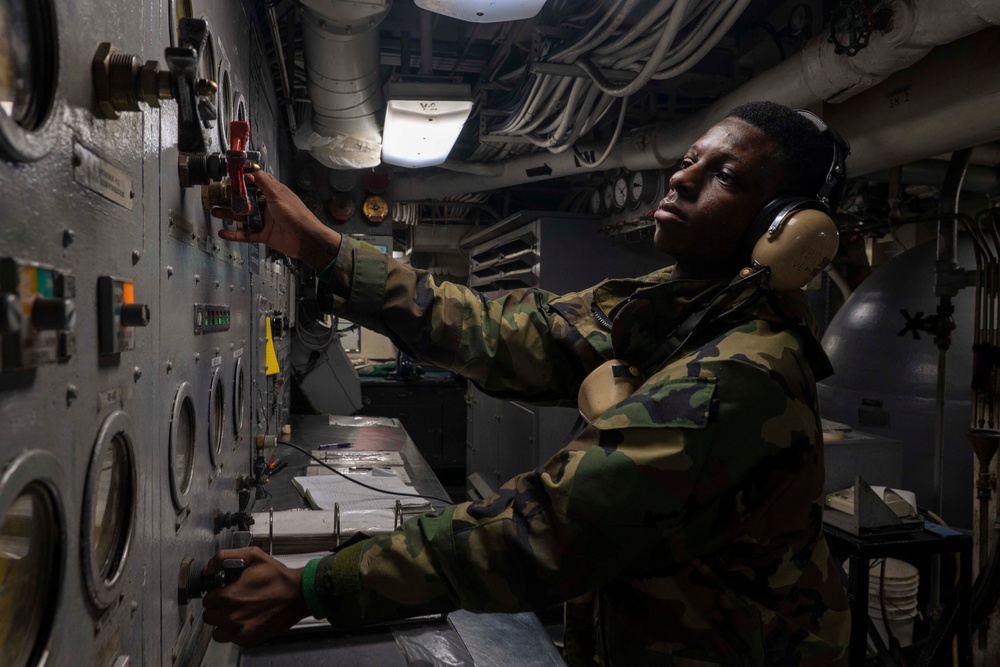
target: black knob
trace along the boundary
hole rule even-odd
[[[36,297],[32,306],[32,324],[37,331],[70,329],[74,327],[76,314],[74,302],[69,299],[41,297]]]
[[[150,320],[150,310],[147,304],[136,304],[122,304],[120,312],[120,318],[122,326],[131,327],[143,327],[148,325]]]
[[[23,322],[23,316],[21,308],[20,300],[16,294],[8,293],[0,294],[0,334],[12,334],[21,332]]]

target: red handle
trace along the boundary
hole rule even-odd
[[[241,215],[250,214],[251,206],[244,180],[247,164],[246,146],[250,135],[250,126],[247,121],[231,121],[230,134],[230,148],[227,152],[227,168],[230,180],[231,200],[231,209],[234,214]]]

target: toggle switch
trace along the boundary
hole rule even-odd
[[[114,355],[135,349],[135,328],[148,326],[151,315],[148,305],[135,302],[133,282],[102,275],[98,280],[98,313],[99,355]]]
[[[141,111],[140,101],[151,107],[160,107],[160,100],[174,99],[178,108],[178,150],[185,153],[201,154],[206,152],[202,121],[216,119],[217,112],[209,97],[214,96],[218,88],[215,82],[197,77],[201,57],[208,35],[207,23],[201,19],[182,18],[178,23],[178,47],[170,47],[165,50],[166,71],[161,70],[158,62],[152,59],[143,64],[138,56],[119,51],[109,42],[100,43],[92,62],[93,84],[100,114],[106,118],[114,120],[120,118],[120,113]]]

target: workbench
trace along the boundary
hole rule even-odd
[[[241,650],[237,663],[242,667],[327,667],[340,664],[357,666],[404,667],[409,664],[397,636],[404,642],[423,644],[430,650],[448,645],[467,648],[468,653],[459,660],[446,664],[482,667],[518,666],[550,667],[564,664],[545,629],[534,614],[472,614],[457,611],[448,617],[440,616],[344,631],[325,625],[293,630],[259,647]],[[419,493],[446,498],[447,494],[402,426],[395,420],[364,417],[333,417],[318,415],[292,415],[291,432],[286,439],[309,451],[331,442],[353,442],[352,450],[399,451],[410,479]],[[308,458],[290,447],[279,446],[277,455],[289,465],[267,485],[275,510],[305,507],[304,501],[290,482],[292,476],[305,474]],[[443,502],[431,501],[435,509],[445,507]]]

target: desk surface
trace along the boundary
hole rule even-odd
[[[514,664],[544,667],[564,664],[544,628],[533,614],[504,615],[500,614],[472,615],[460,612],[451,623],[443,616],[420,622],[409,621],[344,632],[325,625],[293,631],[260,647],[242,650],[239,662],[241,667],[325,667],[338,664],[406,667],[407,661],[394,631],[411,643],[424,641],[431,647],[445,643],[466,647],[473,660],[454,664],[473,664],[479,667]],[[292,430],[288,440],[309,451],[325,443],[351,441],[355,450],[388,450],[401,452],[408,474],[420,493],[447,498],[447,494],[402,426],[366,425],[373,421],[365,418],[339,417],[334,419],[341,425],[330,425],[330,417],[319,415],[293,415],[291,419]],[[288,467],[268,487],[276,510],[303,507],[305,502],[290,483],[291,477],[304,474],[308,461],[306,455],[287,447],[281,447],[278,456],[288,462]],[[468,616],[476,616],[476,632],[460,634],[453,626],[468,627],[472,624]],[[360,426],[342,425],[354,419]],[[437,508],[444,507],[443,503],[431,503]]]

